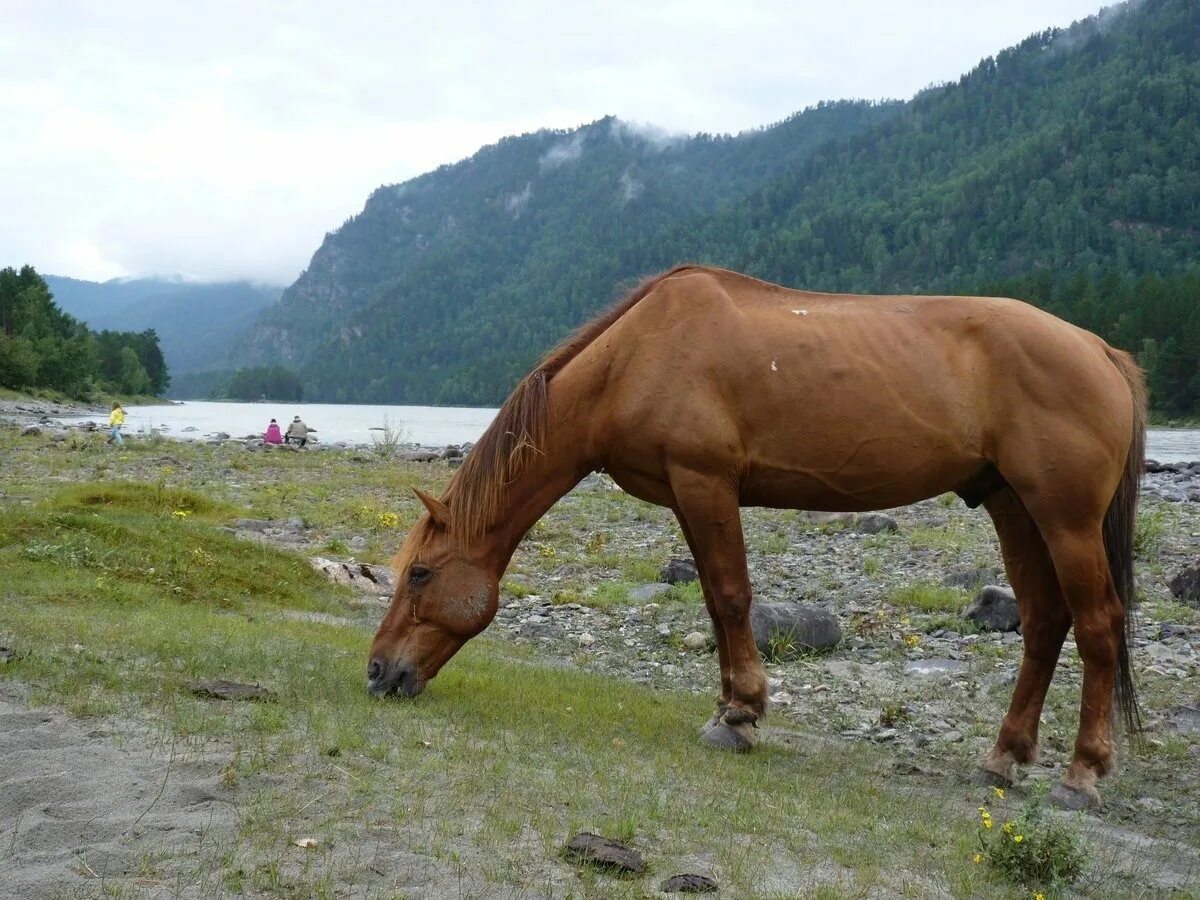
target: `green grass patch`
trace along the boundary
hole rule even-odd
[[[959,612],[968,604],[969,598],[966,592],[960,589],[943,586],[932,582],[921,582],[893,588],[889,593],[888,598],[892,604],[925,613]]]

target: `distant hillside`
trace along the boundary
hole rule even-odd
[[[62,310],[96,330],[105,329],[139,331],[154,329],[172,375],[231,366],[230,351],[251,326],[263,310],[278,299],[282,288],[242,282],[199,284],[156,279],[116,280],[98,283],[50,275],[44,277],[57,304]]]
[[[796,286],[832,290],[973,292],[1038,276],[1039,298],[1136,350],[1175,337],[1172,359],[1200,359],[1200,326],[1182,332],[1189,280],[1200,262],[1200,5],[1194,0],[1146,0],[1112,8],[1067,30],[1045,31],[985,61],[955,83],[930,89],[905,104],[832,103],[804,111],[775,126],[741,136],[664,139],[608,118],[571,132],[545,132],[506,139],[460,163],[373,193],[361,213],[326,238],[307,270],[254,327],[242,357],[286,362],[302,373],[308,398],[331,400],[497,403],[540,353],[639,276],[684,260],[726,265]],[[1134,283],[1147,274],[1169,277],[1170,317],[1131,316],[1113,299],[1162,295]],[[1171,406],[1179,410],[1200,406],[1199,372],[1194,396],[1181,394]],[[1186,365],[1171,375],[1171,384],[1190,384]]]

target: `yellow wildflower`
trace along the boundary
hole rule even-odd
[[[1011,834],[1014,829],[1014,823],[1011,821],[1006,821],[1003,827],[1003,831],[1007,834]]]
[[[1036,892],[1034,895],[1033,900],[1046,900],[1045,894],[1041,892]]]
[[[1004,789],[999,787],[993,787],[992,790],[996,797],[1000,799],[1004,799],[1005,795]]]
[[[982,862],[983,858],[982,853],[975,853],[972,859],[973,863],[978,864]]]
[[[192,513],[187,510],[178,509],[173,511],[172,515],[177,518],[182,519],[188,517]]]
[[[984,828],[989,830],[992,829],[994,822],[989,818],[983,821]]]
[[[394,512],[383,512],[378,515],[377,520],[380,527],[387,528],[397,528],[400,522],[399,515]]]
[[[909,634],[904,636],[904,643],[910,648],[916,647],[920,642],[919,636],[915,634]]]
[[[1018,844],[1024,841],[1024,836],[1019,834],[1013,835],[1013,841]]]

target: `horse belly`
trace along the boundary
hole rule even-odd
[[[899,398],[884,385],[847,383],[818,399],[802,389],[790,397],[763,396],[746,411],[752,419],[742,419],[746,461],[741,498],[746,505],[837,511],[853,511],[900,506],[956,489],[971,480],[987,465],[982,448],[984,431],[976,408],[947,381],[945,390],[924,390]]]

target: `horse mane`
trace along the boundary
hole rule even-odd
[[[450,532],[461,545],[466,545],[481,537],[494,523],[504,503],[508,486],[523,470],[531,458],[543,453],[548,422],[548,382],[565,366],[664,280],[684,270],[697,268],[693,265],[679,265],[668,271],[647,278],[613,306],[579,328],[547,353],[533,370],[524,376],[500,408],[495,419],[469,453],[453,477],[442,500],[450,507]]]

